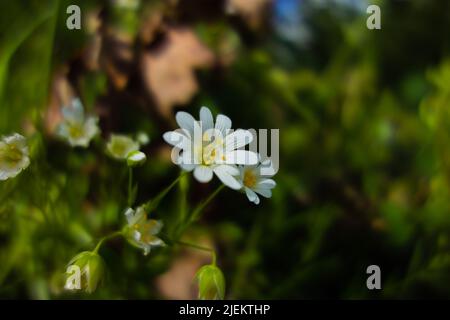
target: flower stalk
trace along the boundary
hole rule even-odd
[[[128,167],[128,199],[127,204],[128,202],[128,207],[132,207],[133,205],[134,200],[135,196],[133,190],[133,169],[132,167]]]
[[[221,184],[208,198],[200,203],[194,210],[189,218],[189,219],[187,223],[188,225],[198,220],[206,206],[225,188],[225,185]]]
[[[212,265],[216,266],[217,258],[217,256],[215,250],[211,248],[205,247],[199,245],[186,242],[182,241],[175,241],[174,244],[192,248],[198,250],[208,252],[211,254],[212,264]]]
[[[104,242],[105,242],[111,239],[116,237],[124,235],[122,231],[116,231],[100,239],[96,246],[92,252],[97,254],[99,251]]]
[[[160,202],[175,185],[180,181],[181,177],[185,175],[186,173],[187,172],[183,172],[167,187],[162,191],[154,198],[146,203],[144,206],[145,211],[149,212],[149,213],[156,209]]]

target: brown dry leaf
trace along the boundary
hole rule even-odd
[[[167,39],[161,46],[145,53],[142,58],[142,68],[143,76],[146,86],[153,96],[157,105],[159,111],[163,116],[170,117],[173,106],[179,104],[187,104],[199,88],[194,73],[195,68],[206,67],[211,65],[214,57],[211,51],[204,45],[200,41],[193,31],[187,28],[170,28],[167,32]]]
[[[264,12],[269,4],[273,1],[271,0],[228,0],[226,9],[229,14],[238,14],[242,16],[248,23],[251,27],[256,28],[261,24],[263,17]]]

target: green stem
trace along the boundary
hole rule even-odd
[[[113,238],[118,236],[122,236],[123,235],[122,231],[116,231],[100,239],[95,248],[92,252],[97,254],[100,248],[103,244],[104,242],[109,240]]]
[[[132,207],[134,201],[133,198],[133,171],[132,167],[129,167],[129,171],[128,188],[128,207]]]
[[[175,241],[174,244],[176,244],[188,247],[199,250],[209,252],[211,255],[212,259],[212,263],[215,267],[217,260],[216,253],[214,249],[194,244],[181,241]]]
[[[145,210],[149,213],[155,209],[156,209],[160,202],[174,186],[178,183],[182,176],[184,176],[187,172],[183,172],[167,187],[162,191],[154,198],[146,203],[144,206]]]
[[[184,232],[191,224],[199,219],[203,210],[225,187],[225,185],[220,185],[207,199],[203,201],[195,208],[190,216],[181,224],[176,228],[175,236],[178,240],[181,237]]]
[[[191,215],[187,223],[187,225],[191,224],[199,219],[202,212],[207,205],[226,187],[222,184],[205,200],[198,205],[194,210]]]

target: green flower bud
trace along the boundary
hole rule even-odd
[[[199,269],[196,275],[196,278],[198,282],[199,290],[199,299],[204,300],[223,300],[225,295],[225,279],[221,270],[217,266],[213,265],[206,265]]]
[[[134,151],[130,153],[127,158],[127,162],[128,166],[132,167],[137,166],[143,164],[146,160],[146,156],[143,152],[139,151]]]
[[[105,268],[103,260],[97,253],[86,251],[78,254],[69,262],[66,272],[67,276],[65,286],[66,289],[71,290],[83,290],[90,294],[95,291],[98,285],[103,278]]]

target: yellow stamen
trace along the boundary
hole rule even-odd
[[[244,177],[243,182],[245,186],[249,188],[253,188],[256,184],[257,182],[257,178],[255,174],[252,170],[246,170],[244,173]]]

